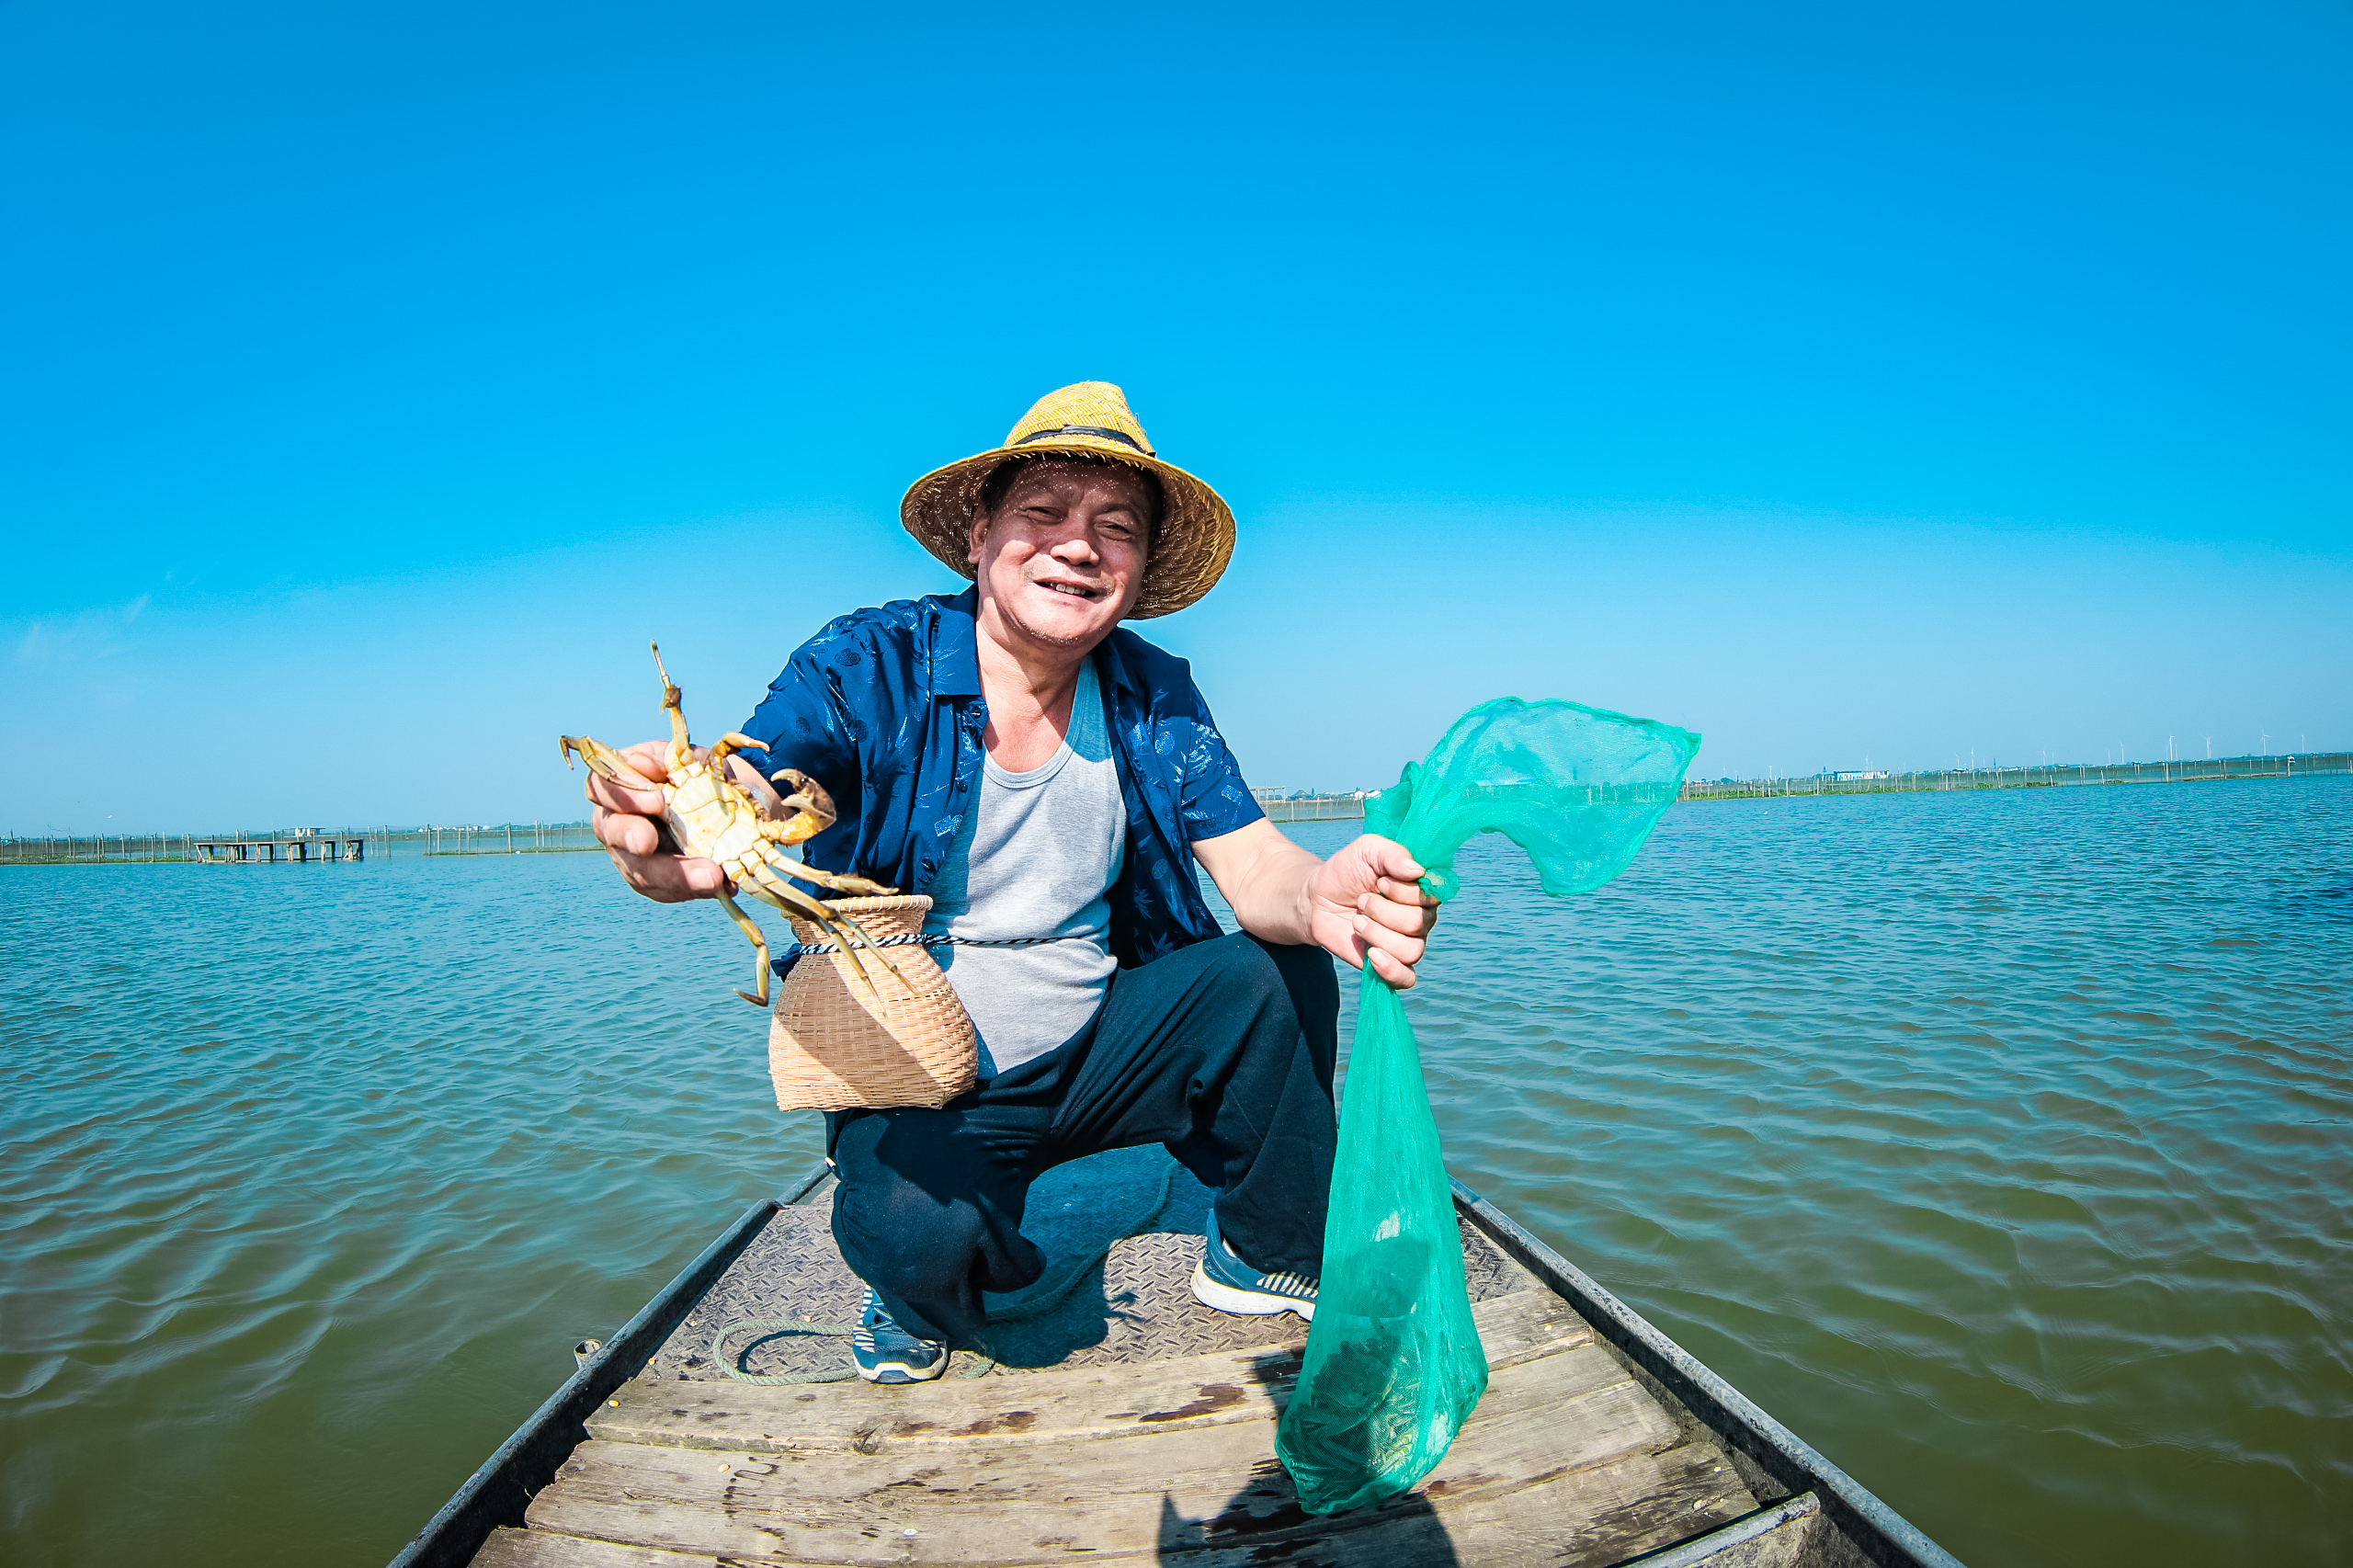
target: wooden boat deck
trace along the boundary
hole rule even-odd
[[[471,1560],[480,1568],[715,1568],[719,1564],[1040,1563],[1087,1558],[1218,1568],[1470,1563],[1750,1568],[1867,1560],[1825,1518],[1818,1499],[1739,1453],[1512,1252],[1514,1238],[1463,1204],[1465,1262],[1493,1381],[1441,1466],[1410,1493],[1379,1507],[1328,1518],[1305,1514],[1273,1451],[1274,1427],[1300,1364],[1304,1327],[1295,1317],[1233,1318],[1199,1306],[1188,1290],[1210,1195],[1153,1149],[1081,1163],[1040,1183],[1026,1227],[1053,1260],[1037,1290],[994,1305],[985,1358],[960,1351],[942,1381],[896,1389],[850,1381],[758,1386],[733,1380],[712,1360],[712,1334],[741,1318],[846,1323],[860,1291],[831,1244],[826,1187],[771,1212],[640,1369],[585,1416],[585,1437],[529,1500],[523,1525],[494,1528]],[[727,1345],[758,1376],[822,1374],[847,1360],[842,1338],[742,1332]],[[1139,1209],[1139,1181],[1165,1194]]]

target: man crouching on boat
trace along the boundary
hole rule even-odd
[[[828,1147],[839,1178],[833,1228],[843,1256],[870,1288],[853,1350],[860,1376],[881,1383],[934,1379],[983,1324],[983,1291],[1013,1292],[1040,1277],[1044,1259],[1018,1229],[1029,1184],[1047,1168],[1093,1153],[1157,1142],[1217,1194],[1194,1293],[1228,1312],[1313,1314],[1335,1149],[1336,956],[1406,988],[1437,915],[1416,863],[1393,841],[1365,835],[1326,862],[1291,843],[1264,817],[1183,663],[1118,625],[1185,608],[1211,588],[1233,548],[1233,514],[1208,484],[1157,459],[1117,387],[1091,381],[1048,394],[996,448],[919,479],[902,503],[904,527],[975,588],[859,610],[834,620],[795,653],[744,730],[773,753],[733,761],[747,786],[787,764],[813,776],[834,796],[841,820],[805,846],[811,864],[931,895],[926,930],[954,939],[934,949],[981,1037],[980,1083],[945,1107],[829,1113]],[[659,901],[709,897],[726,885],[717,863],[660,852],[660,795],[591,778],[596,831],[633,888]],[[1222,936],[1187,858],[1207,869],[1244,929]],[[627,753],[642,774],[663,777],[658,743]],[[1016,937],[1051,938],[1022,946],[958,945]]]

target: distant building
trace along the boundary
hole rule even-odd
[[[1882,779],[1890,778],[1890,773],[1884,770],[1837,771],[1831,776],[1836,781],[1859,781]]]

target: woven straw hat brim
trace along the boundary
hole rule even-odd
[[[1169,614],[1191,605],[1211,590],[1230,562],[1235,538],[1235,520],[1224,500],[1202,480],[1155,457],[1146,457],[1114,440],[1076,434],[1025,441],[1017,448],[998,447],[941,468],[916,480],[902,499],[903,526],[938,559],[968,580],[977,575],[966,556],[982,491],[990,473],[1006,460],[1069,452],[1112,460],[1157,475],[1167,505],[1148,557],[1142,585],[1128,618],[1141,619]]]

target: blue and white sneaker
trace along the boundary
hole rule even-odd
[[[950,1353],[943,1342],[917,1337],[896,1324],[870,1287],[865,1295],[858,1328],[852,1338],[853,1358],[858,1378],[875,1384],[904,1384],[937,1379],[945,1371]]]
[[[1266,1315],[1288,1311],[1312,1322],[1318,1281],[1294,1273],[1263,1275],[1242,1260],[1221,1237],[1213,1209],[1207,1222],[1203,1259],[1192,1277],[1191,1289],[1198,1301],[1219,1311],[1241,1315]]]

